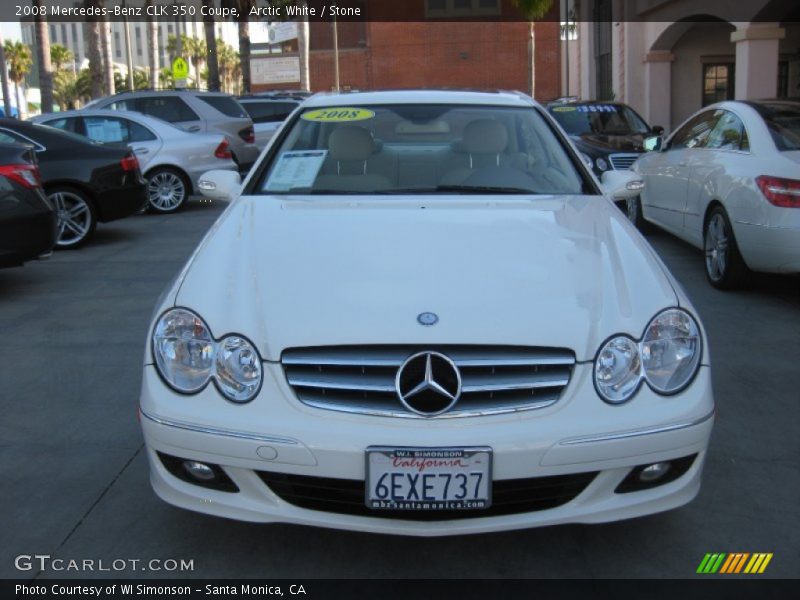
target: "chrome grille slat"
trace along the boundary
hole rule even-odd
[[[301,402],[312,407],[360,414],[412,418],[429,418],[409,412],[399,401],[395,385],[397,371],[407,358],[423,350],[432,350],[446,355],[458,366],[462,379],[462,396],[451,410],[434,418],[442,418],[515,412],[548,406],[556,402],[569,382],[575,360],[574,353],[561,349],[500,346],[404,346],[328,347],[289,349],[283,353],[282,362],[287,381]]]
[[[616,170],[622,170],[629,169],[632,164],[639,158],[640,154],[636,153],[617,153],[609,155],[609,160],[612,166]]]

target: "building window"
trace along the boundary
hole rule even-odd
[[[118,31],[114,31],[114,40],[115,54],[116,58],[121,59],[122,55],[121,48],[121,43],[120,34]]]
[[[597,100],[614,100],[612,73],[612,41],[611,0],[598,0],[594,5],[594,53],[596,69],[595,77],[596,95]]]
[[[703,65],[703,84],[702,107],[716,102],[733,99],[735,88],[735,67],[734,63],[711,63]]]
[[[143,54],[141,28],[137,25],[135,29],[136,49],[137,56],[141,57]]]
[[[425,13],[427,18],[458,17],[467,17],[477,15],[495,15],[500,14],[500,0],[425,0]]]
[[[778,65],[778,74],[777,97],[780,98],[788,98],[789,65],[789,61],[780,61]]]
[[[57,42],[57,36],[56,29],[55,25],[50,24],[49,30],[51,42]]]

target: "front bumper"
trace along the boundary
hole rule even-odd
[[[263,390],[253,402],[238,407],[224,401],[212,384],[196,396],[182,396],[166,388],[152,366],[145,366],[141,403],[141,420],[151,471],[151,482],[157,494],[167,502],[190,510],[254,522],[280,522],[384,533],[425,536],[478,533],[566,523],[595,523],[630,518],[672,509],[689,502],[698,493],[705,454],[713,424],[713,402],[709,369],[702,366],[693,384],[680,394],[669,398],[658,396],[644,386],[627,406],[609,406],[598,400],[591,383],[591,364],[577,364],[571,382],[558,403],[547,408],[505,415],[448,419],[404,419],[362,416],[310,408],[298,402],[285,382],[279,365],[266,364]],[[424,521],[389,518],[378,512],[366,516],[303,508],[285,500],[265,483],[259,472],[361,481],[365,478],[365,449],[372,445],[435,447],[490,446],[493,450],[493,481],[570,475],[590,472],[598,474],[570,500],[552,508],[498,516],[472,516],[457,519]],[[238,492],[217,491],[186,482],[169,472],[157,453],[219,465],[237,486]],[[614,491],[635,466],[676,459],[697,455],[689,470],[672,482],[638,491],[618,494]]]

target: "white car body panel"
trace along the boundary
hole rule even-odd
[[[644,178],[646,185],[641,197],[644,218],[697,247],[702,249],[706,213],[712,203],[721,203],[731,222],[738,247],[747,266],[756,271],[783,273],[800,273],[800,209],[774,206],[766,200],[755,182],[756,176],[765,175],[800,180],[800,151],[778,151],[763,120],[753,108],[740,102],[723,102],[706,107],[697,113],[718,108],[730,111],[738,116],[746,127],[750,151],[702,148],[669,150],[644,154],[634,163],[633,170]]]
[[[403,535],[430,536],[489,532],[563,523],[598,523],[668,510],[689,502],[698,492],[714,415],[709,353],[704,330],[700,368],[690,384],[672,397],[657,394],[644,384],[624,406],[603,403],[593,386],[593,360],[604,340],[623,332],[638,340],[651,319],[663,309],[679,306],[697,316],[685,294],[647,243],[608,198],[600,195],[528,196],[522,195],[284,196],[242,194],[231,202],[158,302],[153,320],[176,305],[190,309],[203,318],[215,339],[234,332],[252,340],[262,357],[263,385],[253,401],[236,405],[224,399],[213,384],[190,396],[166,386],[154,363],[150,329],[145,352],[140,411],[153,488],[162,499],[183,508],[246,521],[291,523]],[[319,409],[301,402],[288,382],[280,359],[286,348],[346,345],[407,344],[422,348],[447,344],[508,345],[567,348],[577,355],[572,374],[558,401],[546,407],[494,415],[397,418]],[[493,450],[492,481],[594,472],[599,474],[576,498],[558,507],[532,512],[422,522],[374,515],[361,516],[301,508],[281,498],[259,478],[258,472],[364,481],[366,448],[374,445],[430,448],[488,446]],[[166,469],[158,453],[220,465],[240,490],[236,494],[207,489],[177,478]],[[688,471],[675,481],[633,493],[614,492],[635,466],[697,455]],[[510,94],[391,92],[391,101],[532,105],[532,101]],[[311,98],[320,106],[387,101],[387,94],[364,93]],[[433,310],[441,317],[434,327],[419,326],[417,314]]]

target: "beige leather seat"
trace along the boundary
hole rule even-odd
[[[340,125],[333,130],[328,141],[328,155],[321,171],[314,184],[314,190],[356,191],[384,190],[392,187],[392,180],[385,174],[370,172],[368,165],[379,145],[375,143],[370,132],[360,126]]]
[[[462,183],[477,169],[494,166],[512,166],[524,169],[524,156],[517,153],[509,153],[509,134],[505,125],[494,119],[477,119],[468,123],[465,127],[460,141],[453,143],[452,152],[442,164],[442,175],[439,181],[440,185],[458,185]]]

